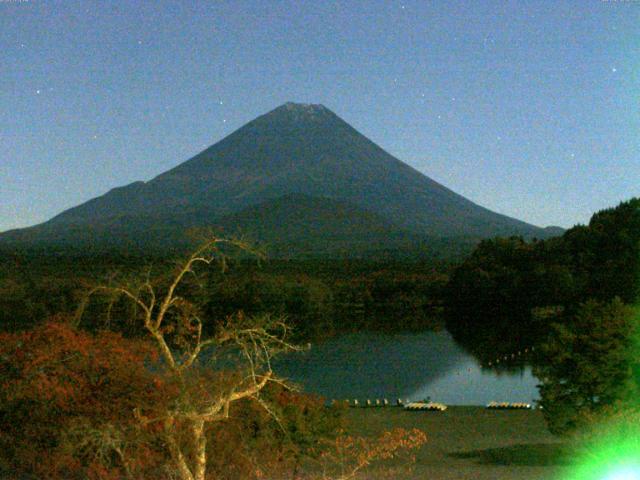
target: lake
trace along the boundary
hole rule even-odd
[[[316,393],[330,399],[358,399],[362,402],[367,399],[386,398],[393,402],[397,398],[418,400],[430,397],[432,401],[453,405],[482,405],[492,401],[524,402],[531,403],[538,398],[537,379],[532,375],[530,367],[521,368],[514,372],[496,372],[491,369],[481,367],[474,358],[459,347],[447,331],[402,334],[358,333],[344,335],[312,346],[309,351],[292,353],[278,359],[275,363],[276,372],[301,385],[305,391]]]

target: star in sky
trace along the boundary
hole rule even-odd
[[[483,45],[486,47],[489,43],[494,44],[495,44],[495,39],[488,35],[483,38]]]
[[[69,196],[60,195],[55,182],[45,182],[37,195],[12,198],[7,189],[0,189],[0,230],[42,221],[74,203],[78,203],[118,185],[155,176],[168,166],[180,163],[202,143],[212,144],[237,127],[289,100],[322,103],[367,134],[375,142],[428,176],[452,178],[448,187],[489,208],[500,210],[533,223],[569,225],[586,221],[593,212],[635,194],[637,170],[629,140],[639,119],[630,84],[630,57],[639,27],[627,10],[593,1],[576,8],[567,1],[542,10],[536,2],[506,2],[496,6],[487,2],[438,2],[438,8],[401,0],[394,2],[361,2],[361,11],[334,8],[335,2],[300,2],[294,16],[285,3],[248,0],[238,9],[233,2],[202,2],[198,15],[179,9],[132,6],[114,15],[113,9],[91,8],[84,2],[59,2],[50,16],[45,9],[33,9],[29,15],[16,15],[0,29],[12,47],[3,52],[3,62],[12,66],[2,73],[2,83],[16,87],[16,94],[7,97],[0,114],[11,133],[2,135],[3,154],[0,171],[12,182],[25,157],[39,162],[23,183],[36,183],[51,165],[64,161],[66,170],[83,173],[93,163],[112,169],[83,179],[86,187]],[[489,142],[498,151],[524,159],[523,164],[551,165],[532,175],[531,195],[522,207],[505,206],[504,198],[513,198],[519,185],[505,180],[504,171],[491,168],[473,183],[465,176],[464,168],[475,169]],[[108,139],[117,139],[118,157],[134,159],[129,170],[104,161],[100,148],[86,155],[86,144],[95,147]],[[317,30],[339,32],[320,41],[300,42],[298,27],[309,19]],[[46,197],[38,214],[7,222],[6,204],[22,210]],[[155,58],[136,57],[150,41],[158,58],[172,59],[167,68],[147,74]],[[219,45],[225,35],[232,46],[216,59],[205,62],[192,52],[207,52]],[[569,185],[548,178],[572,170],[579,159],[586,166]],[[317,59],[328,53],[361,52],[361,56],[333,55],[321,64],[324,73],[309,81],[308,72],[318,70]],[[264,73],[273,71],[272,58],[280,58],[288,73],[264,82]],[[247,25],[245,13],[254,9],[272,11],[263,22]],[[409,142],[388,124],[390,111],[415,141]],[[44,148],[26,140],[33,136],[52,142],[66,138],[61,148]],[[563,201],[570,190],[586,199],[568,209]],[[95,88],[66,88],[81,79],[102,88],[98,96]],[[592,178],[604,178],[611,187],[594,193]],[[72,120],[85,116],[98,119],[90,129]],[[100,28],[84,28],[75,21],[86,15]],[[576,145],[598,138],[603,144],[576,151]],[[593,85],[607,85],[607,95],[593,95]],[[149,142],[142,133],[131,139],[131,128],[163,141]],[[130,76],[132,54],[142,65]],[[158,121],[149,126],[147,111],[156,112]],[[145,20],[151,12],[164,28]],[[376,112],[371,112],[371,98],[377,98]],[[240,77],[232,73],[236,64],[242,68]],[[422,127],[431,123],[438,135]],[[491,181],[501,189],[484,189]],[[110,131],[104,139],[96,131]],[[531,202],[535,194],[544,201]],[[422,160],[427,149],[431,160]],[[573,128],[580,117],[581,129]]]

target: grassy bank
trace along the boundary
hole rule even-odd
[[[393,428],[418,428],[426,432],[429,441],[417,453],[413,473],[406,479],[430,479],[441,480],[482,479],[547,480],[562,479],[569,457],[563,454],[563,444],[547,431],[541,412],[536,410],[522,410],[502,411],[490,410],[480,407],[450,407],[444,412],[408,412],[398,408],[349,409],[347,413],[350,434],[371,436]],[[373,471],[369,478],[378,478]]]

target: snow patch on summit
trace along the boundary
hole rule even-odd
[[[320,104],[301,103],[287,102],[281,107],[289,113],[300,115],[313,116],[321,114],[325,114],[330,111],[324,106]]]

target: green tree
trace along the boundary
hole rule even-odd
[[[637,328],[633,309],[616,297],[608,302],[590,300],[581,305],[573,316],[562,323],[552,323],[549,338],[539,349],[537,364],[534,368],[534,374],[540,381],[541,406],[550,431],[557,434],[570,433],[587,424],[600,413],[618,402],[630,399],[637,388],[636,372],[640,361],[637,357],[636,346]]]
[[[593,250],[589,257],[591,261],[589,268],[589,297],[608,300],[618,295],[625,303],[634,303],[640,294],[640,198],[636,198],[620,204],[614,208],[603,210],[593,215],[589,224],[589,230],[592,236],[591,245]]]

